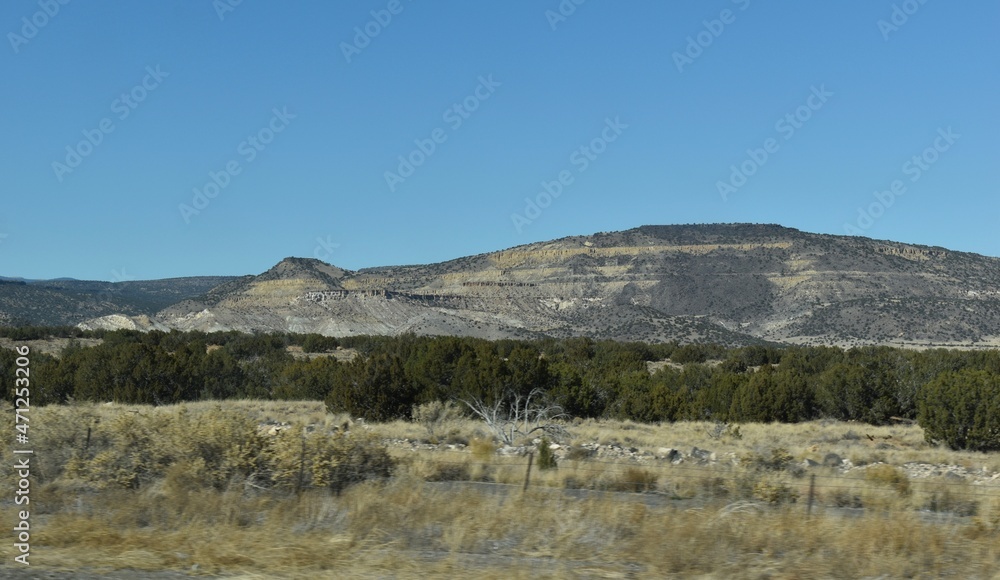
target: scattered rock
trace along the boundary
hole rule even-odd
[[[291,427],[290,423],[284,422],[267,421],[258,425],[258,432],[264,435],[271,436],[277,435],[278,433]]]
[[[681,453],[677,449],[662,447],[660,447],[657,451],[656,455],[658,458],[665,459],[671,462],[675,462],[681,460]]]
[[[700,461],[708,461],[712,460],[714,455],[711,451],[700,449],[694,446],[689,456]]]
[[[506,445],[502,446],[495,452],[499,455],[503,455],[507,456],[514,455],[523,455],[528,452],[528,448],[524,447],[517,447]]]
[[[840,467],[843,463],[843,459],[838,454],[834,453],[829,453],[824,456],[822,464],[828,467]]]

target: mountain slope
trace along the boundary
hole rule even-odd
[[[212,330],[224,329],[317,332],[328,335],[417,333],[470,335],[488,338],[587,335],[599,338],[652,341],[675,340],[742,344],[761,340],[818,344],[991,345],[1000,338],[1000,259],[928,247],[852,237],[811,234],[774,225],[722,224],[679,226],[645,226],[625,231],[570,237],[427,265],[377,267],[350,272],[310,259],[288,258],[264,274],[233,279],[199,299],[177,303],[156,315],[161,322],[173,328]]]
[[[62,279],[41,281],[14,279],[0,279],[0,325],[11,326],[40,325],[74,325],[91,318],[114,314],[134,316],[151,315],[183,299],[198,296],[231,279],[223,276],[207,276],[144,281],[103,282]]]

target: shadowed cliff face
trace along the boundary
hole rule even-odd
[[[989,345],[1000,338],[1000,259],[864,238],[811,234],[774,225],[726,224],[722,225],[645,226],[631,230],[565,238],[427,265],[380,267],[351,272],[312,259],[288,258],[263,274],[231,280],[198,299],[180,302],[158,313],[157,321],[177,329],[223,329],[316,332],[333,335],[403,333],[472,335],[486,338],[585,335],[601,338],[648,341],[680,340],[743,344],[761,340],[817,344]]]

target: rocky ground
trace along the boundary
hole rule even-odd
[[[558,461],[569,459],[632,462],[642,465],[698,465],[707,466],[740,465],[740,456],[731,452],[722,454],[696,447],[686,451],[667,447],[658,448],[655,452],[616,444],[584,443],[576,447],[555,444],[549,445]],[[908,462],[897,466],[911,479],[941,478],[977,485],[992,483],[1000,486],[1000,472],[989,471],[985,466],[977,469],[954,464],[939,464],[923,462]],[[878,462],[862,465],[857,465],[835,453],[828,453],[821,462],[807,460],[792,463],[790,467],[800,467],[807,471],[814,469],[832,469],[846,476],[853,474],[862,476],[865,470],[884,463]],[[433,444],[410,439],[390,439],[385,441],[391,448],[415,451],[467,451],[467,446],[463,444]],[[500,457],[523,456],[533,451],[536,447],[522,446],[502,446],[495,451]]]
[[[663,447],[652,450],[617,443],[603,444],[596,442],[586,442],[575,446],[551,444],[551,448],[558,462],[565,460],[632,462],[641,465],[699,465],[709,467],[741,464],[741,456],[734,452],[718,452],[697,447],[686,449]],[[896,464],[911,479],[945,478],[953,483],[963,482],[974,485],[990,484],[1000,486],[1000,472],[991,470],[985,465],[979,468],[951,463],[936,463],[920,461],[909,461]],[[878,465],[886,464],[879,461],[856,465],[849,459],[833,452],[824,454],[821,462],[809,459],[791,462],[787,467],[806,472],[819,469],[833,470],[845,476],[863,477],[864,471]],[[387,438],[383,441],[391,448],[398,450],[432,452],[468,452],[468,445],[461,443],[430,443],[425,440],[409,438]],[[495,452],[501,457],[524,456],[535,450],[540,440],[536,439],[533,446],[500,446]],[[291,426],[288,422],[269,421],[259,424],[260,433],[272,436]],[[362,421],[355,425],[367,429]]]

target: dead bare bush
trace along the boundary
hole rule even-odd
[[[478,398],[462,401],[472,412],[486,423],[487,427],[503,444],[514,445],[515,441],[537,434],[545,434],[557,441],[565,439],[567,435],[565,428],[556,421],[569,417],[560,406],[543,403],[544,392],[539,389],[535,389],[526,395],[510,392],[490,404]]]

